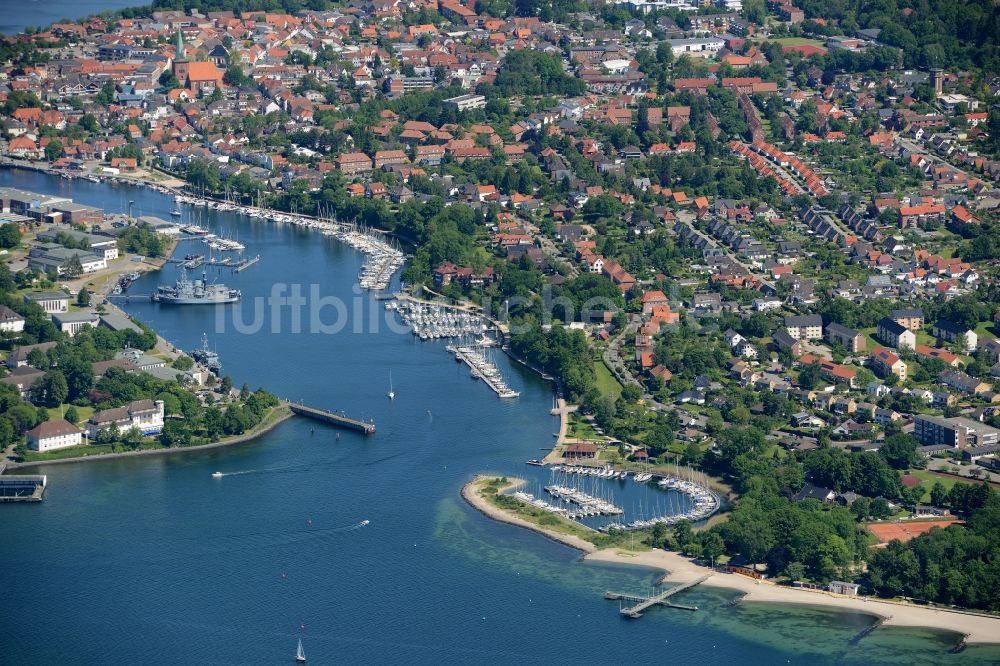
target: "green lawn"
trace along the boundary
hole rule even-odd
[[[602,360],[595,363],[596,386],[602,395],[610,395],[617,400],[622,391],[622,386],[604,363]]]
[[[94,413],[95,409],[89,406],[84,407],[76,406],[75,408],[80,419],[79,423],[83,423]],[[69,405],[64,405],[62,408],[58,407],[48,409],[49,420],[55,420],[63,418],[63,413],[64,409],[68,409]]]
[[[25,453],[24,462],[33,462],[82,457],[116,452],[112,448],[110,444],[85,444],[78,446],[44,452],[38,452],[29,450]],[[164,448],[158,440],[144,440],[139,449],[155,449]],[[123,448],[119,447],[117,452],[123,452]]]
[[[569,421],[567,431],[567,437],[572,438],[590,440],[602,440],[606,438],[602,435],[598,434],[593,428],[591,423],[574,411],[569,416]]]
[[[925,470],[910,470],[908,474],[921,479],[925,492],[922,501],[929,501],[930,497],[930,490],[936,482],[940,482],[948,492],[956,483],[977,484],[981,482],[977,480],[967,479],[963,479],[950,475],[937,475]]]
[[[770,40],[778,43],[784,46],[810,45],[823,47],[825,43],[819,40],[796,37],[786,37],[784,38]]]
[[[994,330],[993,322],[986,321],[988,322],[980,322],[975,330],[980,342],[995,339],[997,336]]]

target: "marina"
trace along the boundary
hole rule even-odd
[[[362,288],[374,291],[387,289],[394,275],[405,263],[406,256],[389,237],[380,232],[333,219],[318,218],[259,207],[228,202],[223,202],[191,195],[176,195],[175,200],[178,205],[198,206],[224,213],[230,213],[247,217],[316,230],[326,236],[334,238],[365,254],[368,259],[360,271],[358,280]],[[181,228],[186,233],[205,238],[210,248],[225,251],[242,251],[246,246],[232,239],[218,238],[199,225],[190,224]],[[259,261],[259,255],[255,259],[235,264],[234,269],[239,272]]]
[[[406,325],[410,327],[413,334],[422,340],[449,338],[460,338],[480,335],[479,342],[485,345],[493,345],[497,342],[486,335],[490,327],[481,316],[438,305],[427,304],[408,300],[392,300],[386,302],[384,306],[387,311],[395,311]]]
[[[627,531],[649,528],[658,523],[674,525],[682,521],[697,523],[703,522],[720,510],[722,505],[722,498],[697,478],[683,478],[679,471],[674,475],[653,474],[649,472],[619,469],[609,466],[561,465],[549,466],[539,465],[540,460],[527,462],[538,471],[527,476],[534,481],[520,491],[538,496],[544,492],[553,498],[552,506],[561,509],[557,513],[600,531],[620,530]],[[544,500],[533,499],[530,503],[540,508]]]
[[[571,503],[579,507],[578,510],[569,514],[571,518],[599,515],[620,515],[624,513],[623,509],[606,500],[589,495],[572,487],[557,485],[546,486],[545,491],[561,501]]]

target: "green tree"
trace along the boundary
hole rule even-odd
[[[629,384],[622,388],[621,399],[627,403],[636,403],[642,396],[642,390],[637,386],[633,384]]]
[[[878,452],[890,466],[896,469],[906,469],[913,465],[919,458],[917,451],[919,443],[913,436],[905,433],[897,433],[886,438],[879,448]]]
[[[51,161],[55,161],[64,155],[64,148],[61,141],[54,139],[49,141],[44,150],[46,160]]]
[[[721,536],[713,530],[703,534],[702,542],[703,555],[714,563],[725,551],[725,544]]]
[[[108,80],[102,87],[99,93],[94,98],[97,105],[104,107],[108,107],[114,99],[115,93],[115,86],[112,81]]]
[[[82,274],[83,270],[82,264],[78,254],[73,254],[67,261],[63,268],[63,272],[66,277],[73,278],[80,276]]]
[[[62,371],[58,369],[54,369],[47,372],[43,377],[41,383],[45,404],[50,407],[54,407],[63,403],[67,398],[69,391],[66,379]]]
[[[86,288],[81,288],[77,295],[76,302],[77,306],[81,307],[85,307],[89,306],[91,302],[91,298],[90,293]]]
[[[930,501],[933,506],[942,507],[946,505],[948,500],[948,492],[944,485],[939,481],[935,481],[930,491]]]
[[[179,88],[182,86],[172,71],[168,70],[163,72],[159,78],[159,84],[164,87],[167,91]]]
[[[7,223],[0,225],[0,248],[10,249],[16,247],[20,242],[21,238],[21,234],[17,225],[13,223]]]

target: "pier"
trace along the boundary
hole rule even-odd
[[[42,500],[48,477],[44,475],[5,475],[0,477],[0,502],[37,502]]]
[[[260,256],[259,254],[254,257],[243,259],[238,262],[233,266],[234,272],[238,273],[249,268],[260,261]]]
[[[469,366],[473,377],[484,381],[501,398],[513,398],[518,397],[519,393],[509,388],[500,376],[499,372],[496,368],[485,356],[483,352],[467,346],[459,346],[454,348],[456,359],[465,363]]]
[[[181,265],[185,268],[193,270],[202,266],[210,266],[234,269],[237,273],[261,261],[258,254],[257,256],[236,261],[230,257],[226,257],[219,259],[209,259],[199,258],[187,260],[171,258],[166,260],[166,263],[177,264]]]
[[[321,421],[333,425],[362,432],[368,435],[375,433],[376,428],[374,423],[352,418],[345,415],[339,414],[329,411],[310,407],[300,403],[289,402],[289,407],[294,414]]]
[[[633,606],[622,608],[620,612],[622,616],[632,619],[637,619],[647,610],[654,605],[658,605],[685,610],[696,611],[698,607],[675,604],[667,601],[673,596],[685,590],[695,587],[713,575],[709,573],[697,579],[666,590],[658,594],[649,597],[617,592],[606,592],[605,598],[611,600],[622,600],[634,602]]]

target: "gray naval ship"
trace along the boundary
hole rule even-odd
[[[182,270],[181,275],[172,286],[159,286],[152,300],[165,304],[185,305],[206,304],[222,304],[235,302],[240,300],[241,294],[240,290],[230,288],[222,284],[207,282],[207,273],[203,272],[201,279],[188,280],[186,270]]]

